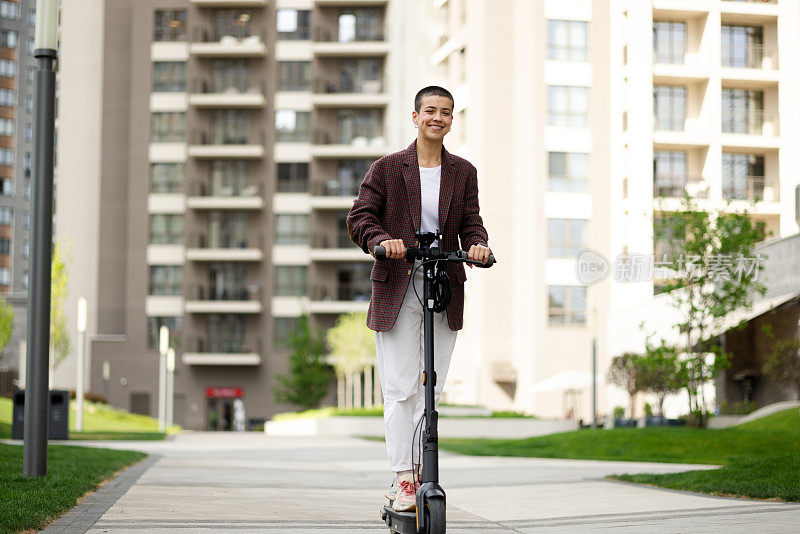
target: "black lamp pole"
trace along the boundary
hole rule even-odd
[[[38,60],[34,78],[35,89],[33,131],[34,135],[33,154],[33,173],[31,213],[32,225],[31,270],[29,294],[27,342],[26,387],[24,413],[24,435],[23,472],[26,477],[41,477],[47,474],[48,413],[49,409],[49,359],[52,241],[55,92],[55,69],[57,54],[58,0],[37,0],[34,57]]]

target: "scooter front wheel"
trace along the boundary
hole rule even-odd
[[[428,499],[425,505],[425,510],[427,530],[426,534],[445,534],[446,530],[446,516],[445,503],[443,499]]]

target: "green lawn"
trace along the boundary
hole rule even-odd
[[[732,495],[765,499],[800,501],[800,420],[798,410],[794,408],[734,428],[715,430],[702,430],[676,427],[670,428],[617,429],[610,430],[591,429],[531,438],[510,440],[476,439],[440,439],[440,448],[470,455],[543,457],[556,458],[715,464],[725,466],[718,470],[659,475],[620,475],[611,478],[718,495]]]
[[[0,534],[43,528],[46,524],[76,505],[78,499],[97,488],[102,482],[111,478],[118,471],[144,458],[146,454],[130,451],[124,451],[57,445],[51,445],[48,449],[48,476],[41,478],[25,478],[22,474],[23,446],[0,444]]]
[[[129,413],[100,403],[84,402],[84,423],[82,432],[75,432],[75,423],[76,417],[75,400],[70,402],[70,439],[103,440],[155,440],[164,439],[165,433],[158,431],[158,420],[151,417]],[[8,438],[11,434],[12,408],[12,400],[5,398],[0,398],[0,438]],[[179,427],[172,427],[171,432],[180,431]]]
[[[276,414],[272,418],[273,421],[284,421],[311,418],[318,418],[336,416],[362,416],[383,417],[383,408],[379,406],[371,408],[359,408],[342,410],[332,407],[328,407],[316,409],[312,409],[300,412],[289,412]],[[459,418],[534,418],[534,416],[512,411],[497,411],[491,413],[491,415],[463,416],[458,416],[440,415],[440,418],[458,417]]]

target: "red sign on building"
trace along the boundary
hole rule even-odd
[[[206,389],[206,398],[240,398],[243,396],[243,392],[242,388],[238,387],[210,387]]]

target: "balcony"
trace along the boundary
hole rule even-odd
[[[310,208],[318,210],[349,210],[352,206],[354,200],[358,193],[361,181],[344,183],[335,179],[324,182],[315,182],[311,184],[311,191]]]
[[[227,340],[209,338],[197,338],[193,340],[187,340],[187,348],[195,350],[187,350],[182,357],[182,362],[186,365],[242,366],[251,366],[260,365],[263,348],[262,338],[259,337],[249,341],[245,340],[225,339]]]
[[[221,129],[216,131],[195,130],[191,138],[192,142],[188,148],[188,155],[191,157],[209,159],[227,159],[231,158],[244,159],[262,159],[265,153],[264,144],[264,130],[249,135],[231,131],[231,129]]]
[[[682,198],[688,194],[691,198],[708,198],[709,184],[700,176],[672,174],[658,174],[654,176],[654,197],[667,198]]]
[[[779,202],[779,181],[776,179],[768,179],[763,176],[749,176],[724,176],[722,180],[722,193],[724,199],[733,201],[738,200],[750,202]]]
[[[262,33],[254,32],[248,28],[238,28],[239,35],[214,35],[210,30],[197,28],[195,32],[195,37],[188,47],[191,55],[200,58],[251,58],[266,57],[267,49]]]
[[[346,11],[349,5],[342,9],[335,7],[320,7],[315,10],[315,23],[312,29],[312,52],[318,57],[379,57],[384,56],[389,52],[390,46],[385,34],[385,11],[383,7],[361,10],[361,15]]]
[[[318,7],[323,7],[332,6],[337,7],[339,6],[349,8],[372,6],[384,6],[388,4],[388,0],[314,0],[314,5]]]
[[[370,128],[365,128],[363,132],[351,135],[333,131],[319,129],[312,132],[312,156],[322,158],[378,158],[390,152],[386,140],[381,134],[382,126]]]
[[[723,0],[719,2],[721,14],[724,22],[738,22],[751,24],[757,22],[765,22],[774,21],[779,15],[780,11],[780,7],[777,0]]]
[[[312,247],[309,258],[313,261],[347,262],[358,261],[373,261],[372,256],[363,252],[350,238],[348,234],[340,231],[336,234],[317,234],[312,236]]]
[[[198,108],[241,109],[250,109],[263,108],[265,104],[264,87],[262,82],[251,85],[247,87],[231,85],[223,88],[215,87],[206,80],[196,79],[193,84],[193,90],[189,97],[189,104]]]
[[[265,7],[267,4],[267,0],[190,0],[190,4],[202,8],[208,7],[213,8],[237,8],[260,7]]]
[[[318,107],[384,107],[389,104],[389,95],[384,92],[383,82],[379,80],[354,80],[342,75],[338,77],[316,77],[313,84],[312,104]]]
[[[261,261],[263,257],[263,235],[256,239],[230,235],[198,234],[191,240],[191,246],[187,247],[186,254],[187,260],[200,262],[211,261],[231,261],[244,262]]]
[[[262,312],[262,293],[260,284],[242,284],[226,286],[197,286],[190,291],[185,304],[186,313],[210,313],[233,314],[256,314]]]
[[[342,283],[332,286],[316,286],[312,287],[309,309],[309,313],[332,314],[366,311],[369,305],[371,291],[367,285],[363,284],[353,284]]]
[[[213,187],[205,183],[196,183],[192,195],[187,200],[187,208],[202,210],[259,210],[263,208],[264,204],[262,189],[258,183],[244,187],[226,186],[219,186]]]
[[[722,48],[721,66],[724,68],[745,69],[757,69],[776,70],[778,67],[778,50],[774,47],[767,47],[762,44],[758,44],[750,43],[743,46],[735,46],[731,43],[723,43]]]
[[[777,112],[754,109],[737,109],[733,110],[722,110],[722,147],[727,148],[779,148],[779,127],[778,116]]]

